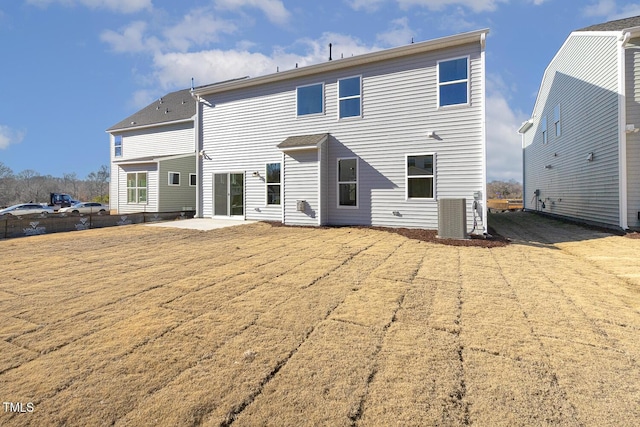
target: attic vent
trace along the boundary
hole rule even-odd
[[[466,199],[462,198],[463,199],[438,199],[438,238],[461,239],[467,239],[466,220]]]

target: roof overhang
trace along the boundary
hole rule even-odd
[[[138,158],[118,160],[113,161],[113,164],[120,165],[146,164],[154,164],[159,163],[163,161],[176,159],[188,157],[192,156],[195,157],[196,153],[187,153],[185,154],[158,156],[142,157]]]
[[[396,58],[426,52],[473,43],[479,43],[483,49],[484,44],[489,28],[475,31],[414,43],[404,46],[374,52],[347,58],[329,61],[318,64],[280,72],[263,76],[234,81],[196,88],[191,92],[197,96],[204,96],[236,89],[244,88],[322,73]]]
[[[329,133],[324,133],[322,134],[309,135],[297,136],[292,136],[287,138],[281,143],[277,145],[277,148],[284,152],[302,150],[318,149],[329,137]]]
[[[527,132],[533,125],[533,120],[530,119],[530,120],[525,121],[518,130],[518,133],[523,134]]]
[[[145,125],[136,126],[132,126],[121,128],[109,129],[105,132],[112,134],[117,134],[132,131],[143,130],[151,128],[167,126],[178,124],[187,123],[194,123],[195,119],[195,115],[187,119],[176,120],[172,121],[149,124]]]

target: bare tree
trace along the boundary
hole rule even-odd
[[[499,181],[495,180],[487,184],[487,195],[489,199],[499,198],[500,199],[522,199],[522,185],[518,182],[512,179],[508,181]]]
[[[0,206],[7,206],[12,204],[17,195],[16,188],[15,178],[12,169],[0,162]]]
[[[102,165],[98,171],[92,172],[88,175],[86,180],[89,187],[89,195],[91,200],[98,201],[102,203],[108,202],[109,185],[108,187],[110,174],[108,165]]]

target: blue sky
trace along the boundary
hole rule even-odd
[[[190,87],[192,76],[197,86],[246,75],[255,76],[328,60],[328,43],[333,43],[335,55],[348,56],[410,43],[485,28],[491,31],[486,44],[488,179],[521,179],[521,150],[517,127],[530,116],[544,69],[571,31],[593,24],[640,14],[640,2],[601,0],[335,0],[314,1],[261,0],[0,0],[0,161],[17,173],[26,169],[56,176],[74,172],[81,178],[109,162],[109,144],[106,129],[166,93]]]

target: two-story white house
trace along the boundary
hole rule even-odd
[[[632,17],[596,25],[572,32],[546,68],[531,117],[519,130],[522,136],[525,209],[537,211],[590,223],[621,229],[640,228],[640,108],[640,17]]]
[[[194,126],[196,104],[188,89],[167,94],[146,107],[109,128],[111,160],[110,204],[111,213],[160,212],[191,210],[195,209],[197,181],[196,172],[196,151]]]
[[[466,229],[478,233],[486,232],[485,41],[488,30],[479,30],[257,77],[196,88],[191,92],[196,100],[196,141],[198,146],[196,216],[278,221],[298,225],[365,225],[438,229],[438,201],[444,199],[465,199]]]

